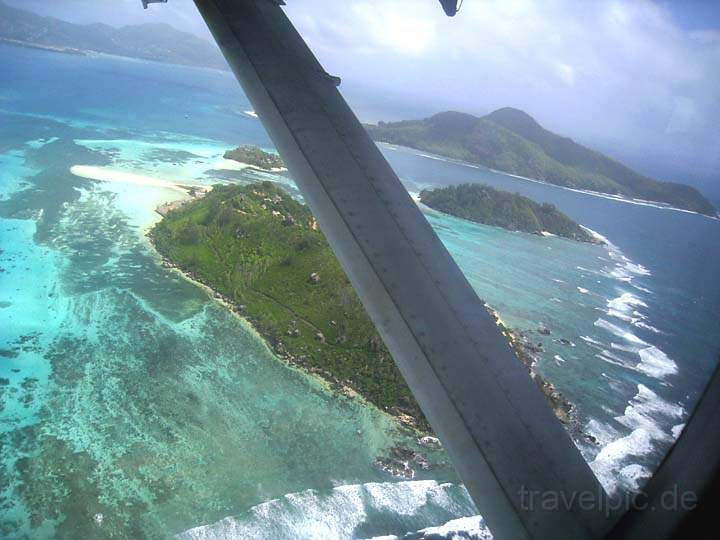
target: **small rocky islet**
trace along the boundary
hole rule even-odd
[[[285,166],[284,162],[280,156],[263,150],[255,146],[247,145],[243,145],[226,152],[223,157],[226,159],[231,160],[263,170],[270,171],[276,171],[283,170]]]
[[[509,230],[544,235],[549,234],[583,242],[602,244],[603,242],[559,210],[552,204],[546,203],[540,204],[519,194],[498,190],[483,184],[461,184],[428,190],[423,190],[420,194],[420,201],[430,208],[456,217],[483,224],[500,227]]]

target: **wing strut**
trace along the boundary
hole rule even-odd
[[[329,78],[275,0],[195,0],[196,4],[304,196],[431,425],[443,441],[460,476],[497,539],[573,539],[599,538],[607,525],[602,488],[504,338],[480,300],[393,171],[336,89],[336,80]],[[580,493],[592,494],[596,501],[593,510],[582,509]],[[559,503],[547,505],[548,496]]]

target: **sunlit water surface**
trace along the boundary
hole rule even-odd
[[[71,166],[83,165],[196,184],[274,180],[299,196],[288,177],[231,169],[222,152],[238,144],[272,145],[230,74],[102,57],[86,58],[1,46],[0,57],[5,75],[0,82],[0,531],[3,537],[101,537],[120,534],[130,538],[179,535],[191,538],[230,537],[369,537],[403,533],[477,514],[443,452],[430,453],[434,468],[411,482],[394,480],[372,467],[373,459],[394,444],[414,444],[384,413],[357,400],[338,398],[321,383],[277,360],[250,326],[211,300],[204,291],[161,266],[143,233],[159,218],[152,210],[179,195],[165,188],[89,181],[71,174]],[[579,445],[607,490],[636,488],[648,476],[679,431],[717,358],[719,337],[720,223],[697,215],[619,202],[548,186],[398,148],[381,147],[412,193],[433,185],[479,181],[552,203],[611,242],[606,247],[517,233],[471,223],[423,210],[482,298],[499,311],[505,322],[543,344],[539,370],[577,405],[580,421],[601,443]],[[448,524],[448,528],[483,528],[477,517]]]

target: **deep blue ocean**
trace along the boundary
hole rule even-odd
[[[434,468],[410,481],[397,481],[374,468],[373,459],[394,444],[415,442],[381,411],[359,400],[338,399],[323,383],[280,362],[246,322],[230,314],[203,290],[163,267],[143,234],[158,218],[153,208],[181,195],[158,185],[95,181],[113,172],[184,183],[276,181],[299,197],[289,177],[238,168],[221,157],[227,149],[246,143],[272,150],[272,144],[231,73],[100,56],[83,57],[0,45],[0,533],[1,537],[254,538],[371,538],[440,526],[482,529],[482,522],[443,451],[429,453]],[[638,489],[679,434],[720,353],[720,221],[681,211],[620,201],[551,186],[401,148],[380,146],[412,195],[427,187],[477,181],[553,204],[609,241],[606,247],[513,232],[468,222],[422,209],[479,294],[507,324],[543,344],[537,369],[576,405],[581,423],[599,442],[576,441],[608,492]],[[382,98],[350,92],[359,119],[376,119]]]

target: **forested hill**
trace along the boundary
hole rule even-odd
[[[481,118],[458,112],[443,112],[426,119],[387,123],[381,122],[376,126],[367,126],[370,135],[376,140],[423,150],[456,159],[479,164],[495,169],[563,186],[658,202],[712,216],[717,215],[714,206],[694,188],[683,184],[657,181],[642,175],[606,156],[544,129],[528,114],[514,108],[503,108]]]
[[[158,251],[191,276],[211,287],[248,318],[279,355],[340,385],[348,385],[376,405],[395,414],[405,414],[415,419],[417,426],[426,429],[426,422],[410,391],[364,309],[308,208],[296,201],[274,184],[266,182],[247,186],[232,185],[217,186],[207,195],[167,214],[152,230],[151,237]]]
[[[51,17],[44,17],[28,11],[8,6],[0,0],[0,42],[4,42],[68,51],[88,51],[170,63],[224,69],[228,69],[227,65],[218,49],[215,45],[192,34],[180,31],[166,24],[151,24],[133,25],[117,28],[104,24],[77,25]]]
[[[213,289],[215,298],[223,299],[227,306],[250,321],[277,354],[294,364],[329,381],[335,389],[347,396],[358,393],[405,424],[428,432],[429,426],[412,394],[307,206],[300,203],[275,184],[265,182],[251,185],[216,185],[206,196],[186,201],[168,212],[148,235],[163,257],[165,264],[182,270],[185,274]],[[574,430],[573,407],[551,384],[533,370],[535,360],[528,352],[530,348],[522,335],[506,328],[498,321],[501,329],[560,420]]]
[[[475,222],[501,227],[507,229],[535,233],[547,232],[574,240],[589,242],[598,242],[590,234],[552,204],[539,204],[524,196],[494,189],[490,186],[479,184],[463,184],[422,191],[420,197],[422,203],[436,210]]]

